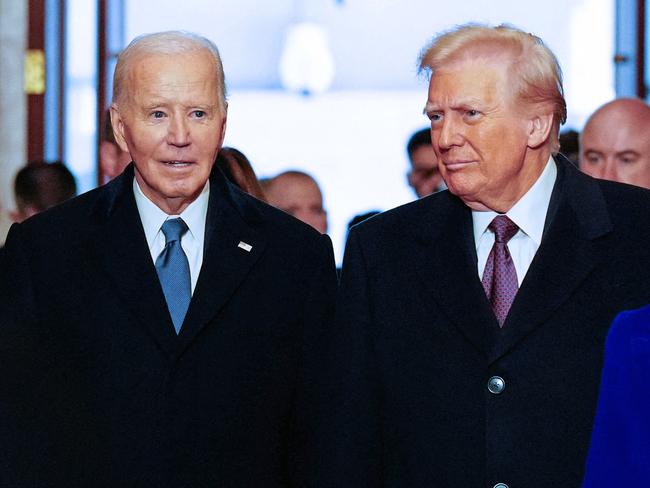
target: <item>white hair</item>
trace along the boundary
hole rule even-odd
[[[210,53],[214,62],[215,73],[217,77],[222,107],[226,107],[226,89],[223,68],[218,48],[212,41],[200,35],[183,31],[167,31],[141,35],[132,40],[126,48],[119,54],[113,78],[113,103],[119,105],[124,95],[124,87],[132,61],[142,56],[157,54],[176,54],[204,50]]]

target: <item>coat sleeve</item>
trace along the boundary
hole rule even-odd
[[[0,258],[0,385],[0,437],[7,448],[0,453],[0,486],[18,486],[37,485],[44,480],[52,445],[51,424],[48,412],[52,405],[52,375],[51,352],[47,333],[39,325],[37,308],[32,283],[33,279],[30,268],[29,245],[23,234],[23,225],[13,224]]]
[[[351,487],[357,488],[380,486],[381,456],[380,394],[376,377],[376,366],[373,361],[372,329],[373,321],[369,295],[367,270],[358,233],[352,230],[346,248],[340,286],[338,291],[335,320],[324,335],[319,355],[318,382],[318,407],[314,426],[315,456],[309,486],[338,488]]]
[[[302,310],[302,327],[301,348],[295,392],[295,400],[293,404],[291,416],[292,420],[289,456],[291,486],[302,487],[313,485],[315,467],[318,462],[319,453],[316,444],[316,432],[320,429],[321,387],[319,380],[322,365],[321,354],[324,339],[329,333],[334,317],[337,277],[331,241],[327,235],[322,235],[316,247],[316,253],[308,258],[310,262],[303,265],[305,293],[303,303],[298,305]]]

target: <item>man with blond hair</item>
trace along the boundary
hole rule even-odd
[[[132,163],[111,183],[11,228],[0,270],[0,342],[2,350],[2,392],[0,396],[0,436],[5,447],[0,455],[0,486],[164,487],[283,487],[304,485],[311,437],[307,420],[313,417],[311,362],[333,309],[336,276],[330,239],[233,186],[213,166],[224,137],[227,111],[223,70],[217,49],[209,40],[190,33],[166,32],[138,37],[120,54],[115,72],[111,119],[118,145],[130,154]]]
[[[622,98],[607,103],[596,110],[587,121],[580,138],[580,168],[587,174],[594,177],[635,185],[650,189],[650,106],[638,99]]]
[[[580,486],[598,393],[605,335],[616,312],[650,302],[650,282],[647,278],[650,254],[650,195],[643,190],[593,179],[579,172],[559,153],[558,134],[566,115],[560,69],[554,56],[539,38],[512,27],[465,25],[437,37],[422,53],[421,68],[431,73],[425,111],[431,123],[432,142],[447,190],[376,216],[351,230],[345,254],[336,320],[327,344],[328,366],[324,370],[323,416],[329,421],[320,433],[322,450],[321,477],[337,480],[327,486],[454,487],[505,487]]]

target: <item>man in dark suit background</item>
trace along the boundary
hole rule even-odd
[[[329,384],[320,414],[322,459],[317,471],[323,486],[458,487],[505,487],[580,486],[597,399],[605,335],[616,312],[650,302],[650,247],[650,193],[639,188],[591,179],[558,154],[558,131],[566,116],[560,69],[553,54],[539,38],[514,28],[468,25],[438,36],[422,55],[420,68],[431,71],[426,113],[431,122],[432,141],[448,190],[384,213],[353,228],[347,244],[339,294],[336,327],[332,329],[328,346],[329,366],[323,377]]]
[[[1,266],[0,339],[3,385],[0,400],[0,430],[5,446],[0,457],[1,486],[285,486],[303,481],[309,433],[311,358],[332,311],[336,281],[331,242],[313,229],[236,189],[212,166],[225,134],[227,108],[223,70],[217,49],[210,41],[190,33],[168,32],[138,37],[121,54],[116,65],[111,119],[119,146],[130,153],[134,162],[113,182],[11,228]]]

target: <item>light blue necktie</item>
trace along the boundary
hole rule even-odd
[[[156,260],[155,266],[166,300],[169,311],[177,334],[179,333],[191,300],[191,287],[189,263],[186,255],[181,246],[181,239],[188,229],[186,224],[181,218],[167,219],[161,227],[166,240],[165,247]]]

